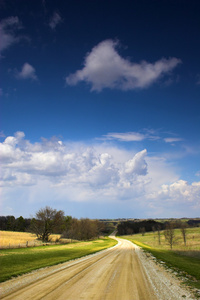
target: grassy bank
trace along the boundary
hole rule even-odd
[[[44,267],[51,266],[56,264],[61,263],[90,254],[94,253],[107,248],[114,246],[117,242],[115,240],[108,238],[103,239],[99,239],[94,241],[82,242],[74,243],[66,245],[58,245],[46,246],[18,249],[10,249],[0,250],[0,282],[5,281],[15,276],[21,275],[28,272]]]
[[[146,233],[143,237],[142,234],[137,234],[123,237],[131,241],[141,247],[146,251],[150,252],[157,260],[165,264],[165,266],[175,270],[178,275],[185,279],[185,283],[200,290],[200,228],[192,228],[187,230],[187,243],[185,247],[182,241],[180,231],[177,229],[175,233],[176,240],[172,250],[169,249],[169,245],[165,241],[163,232],[161,232],[161,244],[158,243],[158,238],[154,232]]]

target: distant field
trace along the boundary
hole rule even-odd
[[[173,250],[182,251],[191,251],[189,250],[195,251],[195,250],[199,251],[200,249],[200,227],[195,227],[197,228],[187,228],[186,231],[186,247],[184,244],[180,229],[175,229],[175,241],[173,246]],[[167,244],[165,240],[164,231],[161,231],[161,243],[159,246],[158,239],[158,234],[156,230],[155,233],[151,232],[147,232],[143,237],[142,234],[129,235],[131,236],[128,236],[140,242],[145,244],[145,245],[161,249],[166,249],[166,250],[170,248],[168,244]]]
[[[0,250],[0,282],[7,280],[15,276],[21,275],[28,272],[44,267],[55,265],[61,263],[90,254],[94,253],[99,251],[113,246],[117,243],[114,239],[107,238],[92,241],[84,242],[80,242],[63,245],[42,246],[29,248],[11,249]]]
[[[36,235],[31,233],[24,232],[6,231],[0,231],[0,249],[9,248],[17,248],[29,246],[38,246],[43,244],[42,241],[40,241],[38,240]],[[52,242],[56,242],[55,241],[60,238],[60,235],[51,235],[50,237]]]
[[[179,229],[175,229],[175,242],[172,251],[167,243],[166,243],[163,230],[161,233],[161,243],[159,246],[158,240],[158,236],[157,232],[153,233],[154,232],[145,233],[145,235],[139,234],[124,236],[123,237],[142,247],[144,250],[149,252],[160,261],[170,268],[175,269],[180,276],[184,277],[187,284],[200,290],[200,227],[195,228],[188,228],[186,236],[187,238],[187,243],[185,247],[184,244],[183,239]]]

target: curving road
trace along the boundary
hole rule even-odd
[[[148,280],[145,272],[137,255],[133,244],[129,241],[113,237],[119,242],[116,246],[91,256],[63,264],[61,269],[60,266],[53,267],[51,272],[49,267],[47,273],[40,277],[33,277],[30,282],[23,282],[23,280],[11,291],[9,291],[9,295],[2,297],[2,299],[28,300],[29,299],[48,299],[57,300],[66,299],[76,300],[80,299],[125,300],[127,299],[134,300],[140,299],[145,300],[157,299],[152,287]],[[42,272],[41,270],[37,272]]]

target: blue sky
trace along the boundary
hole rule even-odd
[[[199,60],[200,46],[200,6],[199,1],[112,1],[49,1],[41,0],[29,1],[21,0],[15,1],[5,0],[0,3],[1,14],[0,25],[1,42],[0,47],[1,78],[0,85],[1,104],[0,141],[1,169],[0,173],[1,197],[1,214],[28,217],[46,205],[65,211],[66,215],[95,218],[116,218],[195,217],[200,215],[200,64]]]

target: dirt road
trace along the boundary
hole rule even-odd
[[[163,286],[159,292],[142,265],[140,256],[138,256],[137,250],[132,243],[126,240],[116,238],[119,242],[117,246],[94,255],[56,266],[37,271],[33,274],[26,275],[13,281],[1,284],[2,299],[28,300],[29,299],[50,299],[54,300],[67,299],[77,300],[81,299],[124,300],[135,300],[140,299],[144,300],[159,299],[165,299],[163,292],[162,294]],[[175,297],[169,297],[169,290],[166,293],[166,299],[179,299]],[[184,296],[185,300],[189,298]]]

